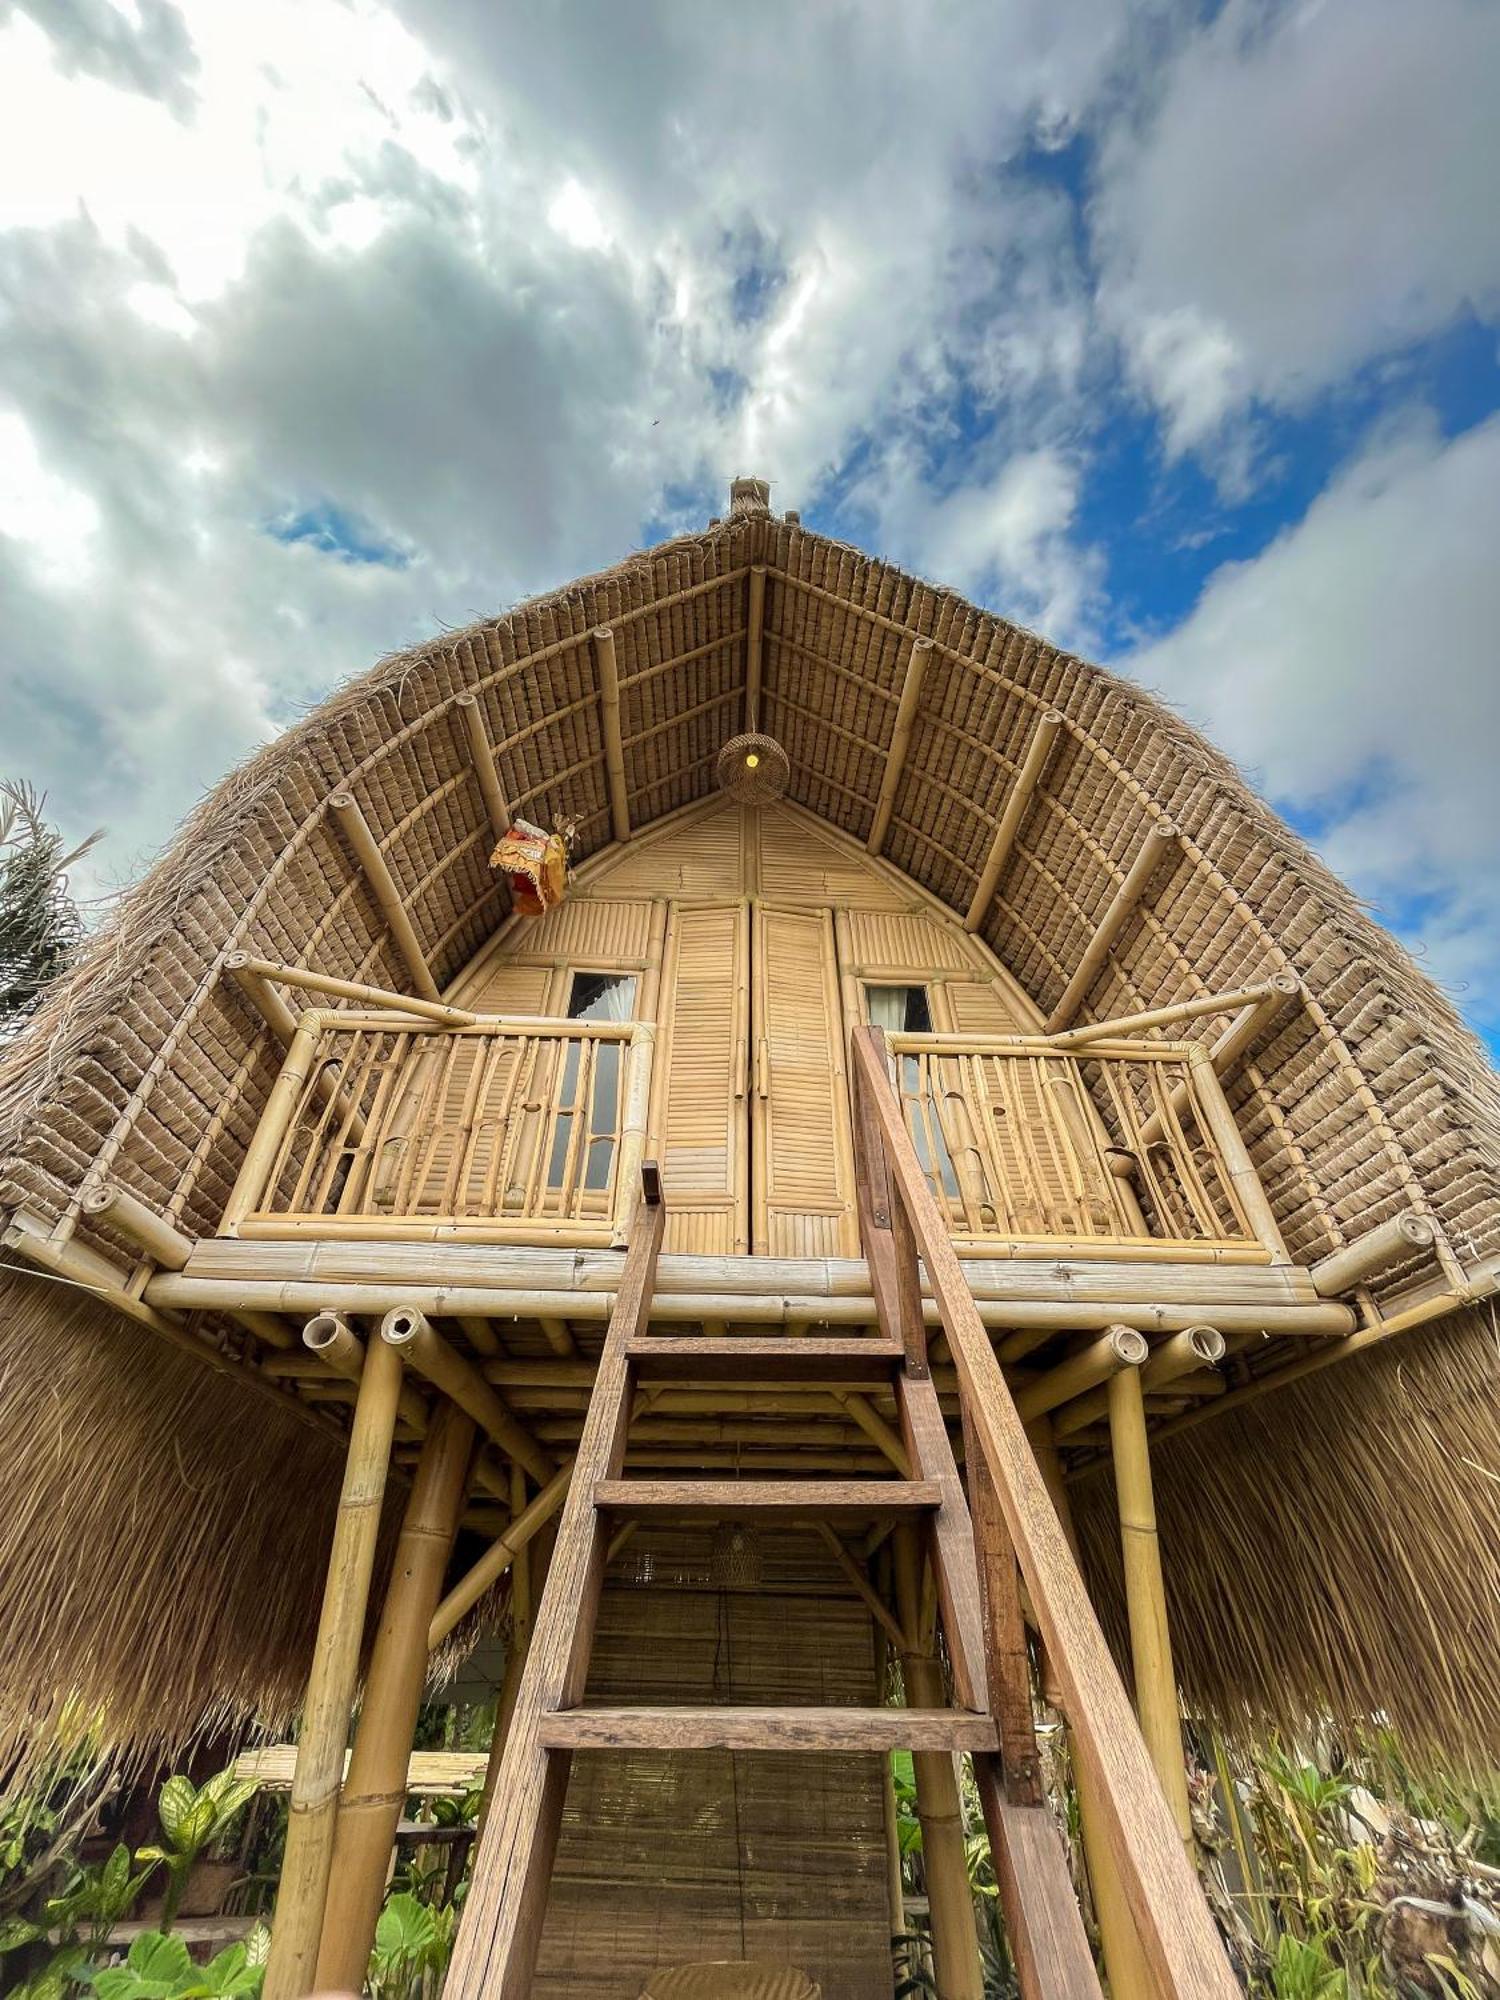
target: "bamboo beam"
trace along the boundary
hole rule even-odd
[[[408,1763],[428,1667],[427,1632],[457,1527],[476,1433],[475,1422],[450,1402],[435,1413],[419,1460],[396,1547],[391,1576],[367,1674],[358,1725],[338,1807],[316,1985],[325,1991],[361,1991],[373,1943],[404,1797]]]
[[[1289,1265],[1291,1261],[1269,1202],[1207,1051],[1195,1046],[1189,1061],[1201,1119],[1221,1158],[1222,1165],[1236,1191],[1239,1202],[1255,1236],[1269,1253],[1273,1264]]]
[[[1227,1347],[1222,1333],[1213,1327],[1199,1326],[1175,1334],[1152,1350],[1140,1368],[1142,1390],[1147,1393],[1162,1388],[1202,1368],[1215,1366],[1222,1360]],[[1107,1383],[1054,1410],[1051,1427],[1056,1438],[1068,1437],[1108,1418],[1108,1390]]]
[[[435,1650],[479,1599],[510,1567],[535,1536],[555,1514],[566,1498],[572,1470],[571,1460],[561,1467],[447,1594],[435,1610],[428,1629],[428,1649]]]
[[[162,1269],[179,1271],[186,1265],[196,1241],[115,1182],[93,1183],[81,1193],[80,1213],[103,1221],[126,1236]],[[266,1346],[282,1351],[292,1345],[292,1334],[275,1315],[246,1308],[232,1313],[236,1321]]]
[[[357,801],[348,792],[337,792],[330,796],[330,806],[389,928],[394,944],[419,995],[432,1003],[439,1000],[439,991],[386,859]]]
[[[388,1311],[381,1323],[380,1338],[478,1423],[489,1438],[540,1483],[546,1483],[556,1472],[556,1463],[512,1413],[475,1367],[441,1338],[423,1312],[409,1306]]]
[[[233,1236],[245,1217],[261,1204],[266,1192],[266,1185],[308,1075],[315,1060],[323,1026],[323,1015],[311,1008],[303,1014],[247,1150],[221,1218],[220,1233]]]
[[[748,607],[747,611],[744,727],[748,731],[758,728],[763,679],[763,650],[764,608],[767,573],[765,564],[751,565],[748,580]]]
[[[303,1328],[302,1341],[309,1354],[329,1373],[351,1384],[360,1383],[366,1361],[366,1344],[355,1334],[342,1313],[326,1310],[311,1317]],[[428,1411],[420,1396],[403,1380],[399,1393],[398,1408],[401,1421],[420,1437],[428,1429]]]
[[[1394,1264],[1434,1245],[1436,1231],[1430,1221],[1414,1213],[1402,1213],[1388,1219],[1351,1243],[1327,1255],[1311,1266],[1309,1272],[1315,1290],[1323,1297],[1338,1297],[1366,1283]]]
[[[593,631],[595,663],[601,704],[602,734],[613,838],[622,843],[629,840],[631,832],[623,748],[619,675],[613,631],[609,626],[600,626]]]
[[[1060,711],[1048,710],[1039,716],[1022,763],[1008,795],[988,855],[963,922],[964,929],[971,932],[980,930],[1006,865],[1064,719]]]
[[[1149,1349],[1142,1334],[1122,1325],[1114,1325],[1099,1339],[1015,1392],[1014,1405],[1023,1422],[1028,1423],[1100,1384],[1126,1368],[1138,1368],[1145,1360]]]
[[[561,1357],[577,1356],[578,1348],[563,1318],[545,1314],[539,1316],[539,1322],[543,1335],[555,1354]]]
[[[246,951],[236,950],[226,955],[223,964],[248,1001],[283,1046],[289,1047],[297,1025],[296,1015],[270,984],[262,961],[255,961]]]
[[[872,826],[867,843],[868,851],[876,857],[882,852],[894,809],[895,799],[907,757],[917,713],[924,672],[933,649],[931,639],[914,638],[909,654],[891,740],[887,753]]]
[[[827,1546],[841,1572],[898,1651],[908,1645],[907,1635],[871,1582],[864,1566],[856,1561],[834,1528],[827,1522],[813,1523],[817,1533]]]
[[[464,1027],[475,1025],[481,1017],[469,1011],[444,1005],[434,994],[428,999],[399,995],[384,989],[327,975],[305,968],[289,967],[235,952],[224,963],[238,977],[245,975],[262,980],[274,980],[310,992],[437,1022],[443,1026]]]
[[[910,1476],[909,1458],[900,1435],[874,1408],[869,1399],[862,1392],[837,1389],[829,1391],[832,1399],[875,1444],[903,1479]],[[664,1408],[672,1408],[669,1400]]]
[[[1045,1023],[1045,1033],[1051,1037],[1070,1025],[1112,948],[1142,898],[1149,883],[1168,851],[1176,848],[1179,839],[1176,828],[1167,822],[1156,822],[1148,829],[1132,864],[1106,908],[1064,992]]]
[[[1303,992],[1300,983],[1290,975],[1275,975],[1265,983],[1265,997],[1245,1006],[1209,1048],[1209,1059],[1215,1073],[1221,1079],[1230,1073],[1244,1054],[1261,1036],[1285,1007]],[[1163,1136],[1164,1124],[1161,1112],[1153,1112],[1141,1129],[1140,1140],[1145,1147],[1154,1144]],[[1188,1109],[1189,1094],[1185,1084],[1177,1084],[1170,1099],[1173,1116],[1180,1122]]]
[[[1053,1046],[1066,1050],[1087,1046],[1091,1042],[1138,1035],[1155,1028],[1172,1026],[1209,1015],[1259,1008],[1274,998],[1280,1004],[1284,999],[1283,989],[1269,981],[1249,987],[1205,996],[1100,1022],[1091,1022],[1050,1037]]]
[[[471,691],[456,696],[455,705],[466,734],[470,756],[490,827],[496,841],[504,837],[511,823],[511,816],[498,780],[494,750],[489,738],[478,696]]]
[[[1181,1836],[1192,1857],[1193,1832],[1154,1501],[1140,1370],[1123,1370],[1111,1377],[1107,1389],[1110,1432],[1122,1545],[1126,1603],[1130,1633],[1136,1708],[1144,1737]]]
[[[967,1875],[966,1836],[953,1753],[944,1751],[912,1752],[938,1994],[945,2000],[984,2000],[972,1895]],[[921,1545],[917,1529],[907,1525],[896,1530],[895,1563],[903,1691],[908,1708],[941,1708],[947,1705],[942,1670],[930,1643],[921,1642]]]
[[[336,1814],[367,1605],[402,1380],[400,1359],[394,1350],[376,1342],[361,1375],[298,1745],[285,1847],[263,1994],[265,2000],[299,2000],[313,1990],[332,1856]]]

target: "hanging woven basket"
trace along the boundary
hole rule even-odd
[[[785,751],[775,739],[759,731],[750,731],[730,739],[720,751],[717,764],[718,784],[727,795],[740,803],[758,804],[776,800],[784,794],[790,775],[789,760]]]

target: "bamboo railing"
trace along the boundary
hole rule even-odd
[[[959,1246],[981,1252],[1002,1243],[1155,1252],[1165,1257],[1212,1254],[1226,1261],[1285,1262],[1285,1253],[1244,1150],[1217,1077],[1196,1044],[1123,1039],[1097,1040],[1073,1050],[1036,1038],[985,1038],[932,1034],[889,1036],[896,1090],[905,1128],[930,1193]]]
[[[219,1234],[252,1238],[350,1238],[371,1241],[468,1240],[610,1244],[619,1238],[621,1195],[637,1179],[644,1143],[654,1029],[647,1023],[461,1016],[448,1024],[388,1010],[364,1012],[313,1009],[303,1014],[221,1221]]]

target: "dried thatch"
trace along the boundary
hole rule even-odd
[[[743,723],[747,571],[766,566],[762,721],[790,754],[790,798],[859,838],[868,835],[913,637],[934,641],[885,854],[955,909],[966,909],[1037,716],[1056,708],[1066,724],[983,933],[1043,1008],[1054,1004],[1148,827],[1168,817],[1181,832],[1180,855],[1085,996],[1097,1018],[1293,972],[1308,995],[1239,1069],[1234,1105],[1293,1255],[1305,1263],[1405,1208],[1433,1219],[1450,1283],[1500,1254],[1500,1082],[1445,998],[1208,745],[1149,695],[942,591],[764,513],[753,492],[724,525],[389,661],[341,691],[219,787],[0,1066],[0,1200],[130,1265],[130,1247],[81,1221],[81,1191],[99,1168],[191,1233],[212,1232],[276,1069],[275,1049],[220,965],[235,948],[383,985],[404,983],[381,916],[327,809],[333,791],[352,791],[375,832],[439,982],[454,975],[495,927],[499,889],[485,863],[491,836],[456,697],[476,692],[510,806],[534,819],[573,815],[582,857],[610,840],[610,802],[589,633],[606,621],[616,633],[628,811],[641,827],[711,791],[719,747]],[[6,1572],[5,1715],[46,1721],[75,1681],[110,1706],[118,1730],[188,1729],[226,1707],[275,1715],[295,1688],[317,1593],[311,1580],[330,1470],[326,1443],[194,1364],[31,1286],[4,1328],[12,1451],[0,1454],[0,1503],[45,1587]],[[1167,1456],[1187,1548],[1177,1599],[1184,1669],[1205,1697],[1282,1715],[1337,1695],[1342,1706],[1399,1701],[1456,1747],[1473,1731],[1498,1750],[1492,1708],[1465,1668],[1450,1699],[1439,1653],[1496,1648],[1496,1552],[1468,1539],[1472,1608],[1405,1662],[1361,1641],[1387,1612],[1389,1564],[1379,1537],[1340,1536],[1335,1577],[1286,1498],[1286,1474],[1316,1430],[1325,1503],[1337,1491],[1353,1522],[1401,1482],[1358,1385],[1431,1373],[1435,1397],[1457,1369],[1472,1390],[1461,1415],[1477,1460],[1492,1465],[1500,1432],[1492,1382],[1468,1334],[1452,1320],[1347,1378],[1343,1368],[1172,1443]],[[1297,1569],[1241,1671],[1239,1629],[1266,1604],[1243,1547],[1212,1544],[1200,1479],[1231,1543],[1252,1497],[1260,1514],[1256,1559],[1272,1579]],[[1429,1545],[1454,1515],[1468,1476],[1449,1462],[1436,1490],[1404,1496],[1411,1548]],[[198,1634],[159,1644],[125,1618],[159,1594]],[[252,1372],[261,1355],[241,1330],[210,1323],[194,1334]],[[29,1435],[67,1360],[63,1421]],[[103,1518],[110,1566],[71,1573]],[[199,1450],[224,1476],[205,1498],[190,1483]],[[1211,1576],[1229,1607],[1219,1618],[1186,1586]],[[1285,1343],[1268,1343],[1243,1365],[1262,1372],[1287,1360]],[[131,1470],[111,1468],[133,1423]]]

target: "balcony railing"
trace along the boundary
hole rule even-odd
[[[1196,1044],[1119,1040],[1065,1052],[1036,1038],[984,1039],[943,1035],[892,1034],[889,1043],[903,1117],[928,1183],[959,1247],[991,1253],[1008,1243],[1020,1250],[1041,1246],[1123,1255],[1282,1262],[1286,1257],[1274,1221],[1206,1052]]]
[[[367,1014],[313,1009],[304,1014],[221,1224],[221,1233],[270,1239],[303,1235],[381,1240],[546,1241],[604,1245],[620,1239],[621,1190],[634,1188],[644,1145],[653,1029],[641,1023],[479,1017],[452,1026],[386,1012]]]

